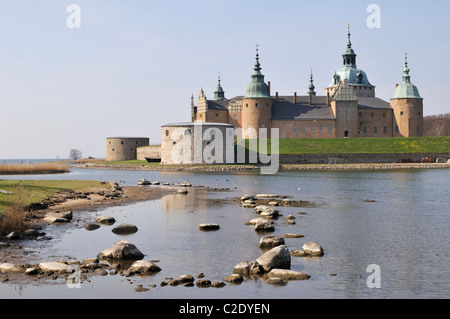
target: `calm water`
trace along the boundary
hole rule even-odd
[[[126,236],[115,235],[107,225],[88,233],[81,224],[76,227],[50,226],[47,232],[57,232],[58,238],[51,241],[41,254],[52,260],[73,258],[80,259],[93,257],[123,237],[133,243],[146,255],[145,259],[157,259],[162,271],[150,277],[132,277],[131,281],[121,276],[92,277],[90,282],[83,282],[80,288],[69,289],[65,284],[46,286],[0,283],[0,298],[239,298],[391,298],[450,298],[450,253],[449,249],[450,203],[449,193],[450,170],[422,170],[281,172],[272,176],[262,176],[256,173],[197,173],[90,170],[77,169],[66,175],[5,177],[11,179],[80,179],[116,181],[123,185],[135,185],[140,178],[178,183],[187,180],[196,185],[230,187],[229,192],[206,192],[201,188],[193,188],[189,195],[170,195],[158,200],[105,209],[84,216],[91,220],[101,215],[112,215],[119,223],[126,222],[138,225],[138,233]],[[275,193],[313,202],[314,206],[297,208],[281,207],[282,216],[292,214],[296,216],[296,225],[286,225],[284,216],[275,222],[275,234],[296,233],[304,234],[305,238],[285,239],[289,250],[298,249],[307,241],[316,241],[326,249],[324,258],[306,258],[292,257],[291,269],[311,274],[311,279],[306,281],[292,281],[284,286],[270,285],[260,279],[247,281],[239,285],[229,285],[220,289],[210,288],[158,286],[165,278],[188,274],[194,275],[203,272],[207,280],[218,281],[232,272],[234,266],[243,260],[254,260],[263,253],[257,246],[263,234],[258,234],[246,222],[257,216],[253,209],[243,208],[231,201],[221,201],[248,193]],[[367,266],[377,264],[381,271],[381,288],[370,289],[367,285]],[[199,223],[218,223],[221,227],[220,231],[202,232],[198,230]],[[157,284],[156,288],[143,292],[133,291],[138,284]],[[296,212],[307,212],[303,216]]]

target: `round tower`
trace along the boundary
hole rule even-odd
[[[259,54],[257,48],[256,61],[254,69],[254,73],[251,77],[251,81],[247,88],[246,94],[243,99],[242,110],[242,133],[244,138],[249,138],[260,137],[260,133],[266,132],[268,138],[270,138],[270,134],[272,113],[272,99],[269,94],[268,86],[264,81],[264,75],[261,74],[261,67],[259,61]],[[256,133],[256,137],[251,135],[252,131]]]
[[[408,67],[407,57],[405,57],[405,67],[403,71],[403,80],[401,85],[396,85],[396,88],[394,96],[391,100],[391,105],[394,111],[393,128],[393,137],[410,137],[423,136],[423,101],[416,86],[411,83],[409,74],[410,70]]]

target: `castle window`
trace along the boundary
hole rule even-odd
[[[237,115],[235,113],[233,116],[234,121],[235,120],[237,120]]]
[[[374,133],[377,134],[378,130],[376,126],[374,128]]]
[[[166,130],[165,133],[166,136],[170,135],[169,134],[169,130]]]
[[[396,133],[399,133],[399,128],[397,125],[395,128]]]
[[[311,126],[311,133],[315,133],[315,126],[313,123]]]
[[[387,127],[385,125],[384,129],[384,133],[387,134]]]
[[[130,148],[130,151],[133,151],[133,148]]]
[[[270,106],[269,105],[269,103],[266,103],[266,107]]]
[[[328,132],[331,133],[333,132],[333,129],[332,124],[329,124],[328,127]]]
[[[187,135],[191,135],[191,133],[190,129],[186,129],[184,132],[184,135],[187,136]]]
[[[373,118],[374,117],[374,113],[371,113],[371,117]]]
[[[293,125],[293,133],[297,133],[298,131],[298,129],[297,125]]]
[[[138,144],[138,141],[136,141],[136,144]]]
[[[217,118],[219,116],[217,112],[215,115]]]
[[[420,110],[418,113],[419,117],[421,114]]]
[[[320,133],[323,133],[324,131],[324,126],[322,123],[320,126]]]
[[[121,141],[121,145],[125,144],[123,143],[125,142]]]
[[[302,125],[302,133],[306,133],[306,125]]]
[[[404,112],[402,111],[401,110],[400,115],[403,116]]]
[[[363,132],[366,133],[367,133],[367,126],[364,126],[363,128]]]
[[[417,135],[421,134],[420,133],[420,127],[418,124],[417,129]]]
[[[362,113],[360,111],[359,113],[359,117],[362,117]]]
[[[248,107],[248,103],[247,102],[246,107]]]
[[[114,153],[114,148],[112,150]]]
[[[258,103],[255,103],[255,107],[258,107]]]
[[[387,117],[386,116],[386,113],[383,113],[383,118]]]

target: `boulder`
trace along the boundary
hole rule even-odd
[[[273,219],[278,217],[279,215],[279,211],[272,208],[268,208],[270,209],[266,209],[262,211],[261,210],[260,217],[264,218]]]
[[[152,262],[147,260],[140,260],[136,261],[130,266],[128,270],[137,273],[143,274],[148,273],[152,273],[161,271],[161,268]]]
[[[271,222],[266,220],[258,220],[255,224],[255,231],[274,231],[275,229],[275,228]]]
[[[280,245],[284,245],[286,243],[285,242],[284,238],[274,235],[264,235],[260,240],[259,244],[259,248],[264,249],[270,248],[270,249]]]
[[[186,187],[190,187],[191,185],[192,184],[187,181],[185,181],[181,183],[180,186]]]
[[[112,246],[106,249],[102,252],[98,254],[98,258],[116,259],[127,260],[141,260],[145,255],[133,244],[125,240],[120,240],[112,245]]]
[[[200,230],[208,231],[211,230],[219,230],[220,228],[221,227],[217,224],[200,224],[199,227]]]
[[[72,212],[61,212],[63,213],[57,212],[51,212],[46,214],[43,220],[49,223],[65,223],[70,221],[71,219],[72,221]]]
[[[113,217],[109,216],[101,216],[97,218],[96,217],[96,222],[100,224],[109,225],[111,225],[115,223],[115,219]]]
[[[243,282],[243,277],[239,274],[231,274],[222,279],[223,281],[233,283],[238,284]]]
[[[249,275],[253,275],[260,274],[264,272],[263,268],[255,261],[243,261],[234,267],[233,272],[233,274]]]
[[[47,272],[59,273],[63,273],[67,272],[68,266],[67,264],[60,262],[43,262],[39,264],[39,267],[42,271]]]
[[[134,224],[123,223],[119,225],[112,229],[112,232],[116,234],[123,235],[131,234],[137,232],[138,230],[137,226],[133,225]]]
[[[310,278],[310,276],[304,273],[291,270],[287,269],[273,269],[266,275],[270,278],[279,278],[283,280],[306,280]]]
[[[85,225],[84,228],[89,231],[95,230],[101,227],[100,226],[100,225],[96,223],[89,223]]]
[[[181,284],[188,283],[193,283],[195,279],[194,278],[192,275],[180,275],[177,279]]]
[[[177,192],[177,194],[188,194],[188,191],[185,189],[178,189]]]
[[[303,245],[302,250],[306,256],[323,256],[324,254],[322,246],[315,242],[308,242]]]
[[[138,185],[151,185],[151,182],[146,179],[139,179],[138,181]]]
[[[26,270],[25,269],[13,263],[4,263],[0,264],[0,272],[3,273],[22,273]]]
[[[289,250],[285,245],[280,245],[266,252],[256,259],[256,262],[261,265],[265,272],[269,272],[271,270],[275,268],[286,269],[290,269],[291,263],[291,258]]]
[[[247,194],[243,195],[240,199],[241,201],[252,200],[254,199],[254,196],[250,194]]]

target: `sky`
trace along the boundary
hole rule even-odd
[[[424,115],[449,113],[447,96],[450,71],[450,4],[449,0],[407,1],[322,0],[314,1],[292,0],[267,1],[263,0],[164,0],[0,0],[0,159],[67,158],[72,148],[80,149],[84,157],[106,158],[106,138],[115,136],[150,137],[150,144],[159,144],[162,124],[190,121],[190,100],[192,94],[196,100],[202,87],[207,97],[212,99],[219,74],[227,99],[244,94],[255,64],[255,50],[258,43],[262,72],[271,84],[271,91],[284,95],[305,95],[308,89],[310,70],[313,70],[316,92],[322,96],[335,71],[342,67],[342,54],[347,44],[347,23],[350,23],[353,48],[357,55],[357,66],[366,72],[370,82],[376,86],[376,96],[387,101],[393,96],[396,83],[401,83],[406,51],[412,79],[424,100]],[[371,4],[376,4],[379,11],[367,10]],[[68,10],[73,3],[79,10]]]

